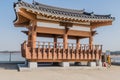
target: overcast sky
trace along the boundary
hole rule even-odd
[[[103,49],[104,51],[107,50],[116,51],[120,50],[120,8],[120,0],[34,0],[36,1],[45,4],[60,7],[67,8],[76,9],[80,10],[85,9],[85,11],[89,12],[93,12],[97,14],[110,14],[117,19],[113,22],[113,25],[104,27],[99,27],[101,28],[96,29],[98,33],[99,34],[94,37],[94,44],[101,44],[103,45]],[[15,15],[13,7],[13,3],[17,1],[18,0],[1,0],[0,5],[0,51],[5,50],[20,50],[20,44],[23,43],[24,40],[27,40],[27,36],[20,31],[25,30],[25,28],[18,28],[14,27],[13,22],[14,18],[15,20]],[[81,43],[88,43],[88,40],[81,40]],[[32,0],[23,0],[30,3],[32,3]],[[52,41],[49,39],[48,39],[48,40]]]

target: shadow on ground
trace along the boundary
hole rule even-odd
[[[111,63],[113,64],[111,65],[120,66],[120,63],[114,62],[115,63]]]
[[[62,66],[58,63],[57,62],[55,63],[45,62],[47,63],[43,62],[45,63],[40,62],[39,64],[38,62],[38,67],[60,67]],[[80,67],[89,66],[86,64],[78,64],[70,63],[70,67],[76,67],[74,66]]]
[[[0,69],[13,70],[17,70],[17,64],[9,63],[1,63],[0,65]]]

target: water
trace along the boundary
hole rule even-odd
[[[8,53],[0,53],[0,62],[10,62],[19,61],[17,62],[21,61],[25,61],[25,57],[24,59],[21,55],[21,53],[10,53],[12,54]],[[117,55],[116,57],[112,57],[111,61],[114,62],[120,63],[120,56],[118,57]]]
[[[111,61],[113,62],[120,63],[120,57],[112,57]]]
[[[12,54],[8,53],[0,53],[0,62],[10,62],[19,61],[17,62],[21,61],[25,61],[25,60],[21,55],[21,53],[10,53]]]

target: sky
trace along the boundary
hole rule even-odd
[[[120,9],[119,11],[120,5],[120,0],[34,0],[36,1],[45,4],[53,6],[61,7],[66,8],[81,10],[85,9],[85,11],[90,12],[94,12],[96,14],[101,14],[105,15],[106,14],[110,14],[114,17],[116,18],[112,25],[110,26],[101,27],[96,29],[98,34],[95,36],[94,37],[94,44],[102,44],[103,46],[103,51],[109,50],[112,51],[120,51]],[[14,21],[16,16],[15,15],[14,9],[13,7],[13,3],[19,1],[17,0],[1,0],[0,5],[0,51],[7,50],[13,51],[14,50],[21,50],[21,43],[23,43],[26,39],[27,41],[27,36],[20,31],[25,30],[25,28],[18,28],[14,27],[13,22]],[[81,40],[81,43],[85,44],[89,42],[88,41],[87,39],[85,40]],[[32,0],[22,0],[30,3],[32,3]],[[46,39],[50,41],[52,40],[50,39]]]

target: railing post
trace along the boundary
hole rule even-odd
[[[57,36],[54,36],[54,48],[57,48]]]
[[[78,37],[76,40],[76,48],[79,49],[80,47],[80,39]]]

